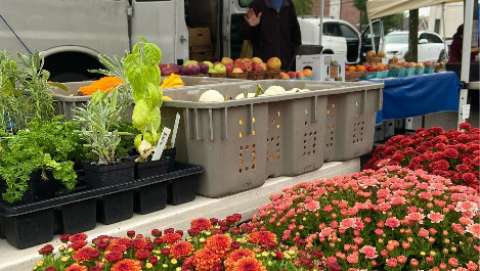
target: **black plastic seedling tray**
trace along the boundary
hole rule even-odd
[[[170,187],[168,197],[174,205],[186,200],[193,200],[195,195],[194,190],[195,185],[186,185],[182,188],[178,185],[186,180],[190,180],[190,184],[198,180],[198,176],[203,172],[203,168],[199,166],[177,163],[174,171],[159,175],[115,185],[69,193],[45,200],[17,205],[11,205],[0,201],[0,224],[3,220],[3,232],[8,242],[18,248],[25,248],[47,242],[51,240],[55,231],[55,212],[57,212],[57,224],[60,231],[72,233],[91,229],[94,225],[93,220],[96,215],[97,220],[105,224],[110,224],[129,218],[133,215],[134,203],[134,192],[141,196],[135,201],[141,205],[135,207],[141,213],[149,213],[151,206],[158,206],[158,199],[145,192],[150,189],[154,190],[156,185],[165,184]],[[96,211],[91,207],[96,200]],[[185,192],[190,196],[181,196]],[[161,203],[166,200],[160,199]]]

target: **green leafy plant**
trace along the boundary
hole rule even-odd
[[[27,127],[28,123],[35,120],[40,121],[50,121],[54,116],[54,103],[53,96],[49,89],[54,85],[56,87],[62,87],[60,84],[49,82],[49,72],[43,69],[43,58],[37,53],[29,55],[19,54],[17,60],[11,58],[5,51],[0,52],[0,126],[3,130],[8,129],[13,132]]]
[[[160,136],[161,119],[160,110],[162,103],[162,91],[160,88],[161,75],[159,67],[162,55],[160,48],[156,45],[142,40],[134,45],[132,52],[126,55],[123,60],[124,73],[132,90],[132,94],[135,104],[132,116],[132,125],[141,133],[136,136],[134,142],[136,148],[139,154],[139,161],[146,161],[153,153]]]
[[[46,172],[51,172],[54,178],[63,184],[67,189],[72,190],[76,184],[77,176],[73,168],[74,162],[70,160],[78,150],[79,146],[79,138],[75,131],[77,129],[75,123],[71,122],[63,122],[60,118],[56,118],[47,122],[34,121],[30,124],[28,129],[19,130],[15,135],[0,134],[0,178],[5,182],[6,190],[2,195],[4,200],[10,203],[17,202],[21,200],[24,194],[29,188],[29,182],[34,171],[41,171],[42,179],[46,182],[48,178]]]
[[[97,165],[107,165],[116,163],[120,159],[117,152],[121,142],[121,132],[118,131],[122,119],[118,99],[119,93],[117,89],[109,93],[97,92],[93,94],[88,104],[84,107],[78,108],[75,114],[75,120],[79,122],[81,126],[80,132],[81,136],[85,142],[84,146],[88,152],[92,153]]]

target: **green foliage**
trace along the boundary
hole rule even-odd
[[[73,167],[74,163],[71,160],[78,151],[79,147],[79,138],[75,131],[77,128],[75,123],[71,122],[63,122],[57,118],[53,120],[45,122],[35,121],[31,123],[27,129],[20,130],[14,135],[0,134],[0,176],[4,181],[6,185],[6,190],[2,195],[4,200],[8,202],[13,203],[21,200],[24,193],[29,189],[29,183],[32,173],[39,170],[43,172],[42,176],[46,178],[45,171],[50,171],[55,179],[59,181],[68,189],[72,190],[76,184],[77,176]]]
[[[313,1],[311,0],[294,0],[294,5],[298,16],[305,15],[312,15]]]
[[[25,128],[29,122],[36,120],[43,121],[48,121],[52,119],[54,115],[53,95],[50,91],[49,75],[48,71],[43,70],[43,60],[37,52],[31,55],[18,54],[18,62],[10,58],[6,52],[0,52],[0,129],[4,130],[8,128],[18,130]]]
[[[387,16],[381,19],[383,23],[385,35],[392,31],[395,30],[400,30],[404,18],[403,14],[397,14],[393,15]],[[367,0],[354,0],[353,2],[355,7],[359,10],[361,14],[360,18],[361,24],[365,26],[368,25],[367,3]]]
[[[120,109],[122,105],[118,103],[119,91],[115,90],[109,93],[99,92],[95,92],[92,96],[88,104],[84,107],[78,108],[75,113],[75,120],[79,122],[81,127],[80,132],[82,138],[85,142],[84,146],[88,152],[91,152],[96,163],[100,165],[106,165],[116,163],[119,159],[117,150],[121,142],[121,134],[118,129],[122,119]]]
[[[154,148],[160,137],[161,118],[160,114],[160,110],[162,103],[162,98],[163,94],[160,88],[160,71],[159,66],[162,56],[160,48],[156,45],[142,40],[134,45],[132,52],[126,55],[123,60],[124,73],[132,90],[132,94],[135,104],[132,116],[132,124],[141,134],[136,135],[134,142],[140,156],[141,161],[147,160],[153,152]]]

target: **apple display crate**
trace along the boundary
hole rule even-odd
[[[183,94],[187,94],[182,90],[177,90],[167,94],[177,100],[164,103],[162,110],[162,122],[168,127],[173,127],[176,113],[180,113],[182,118],[178,130],[176,143],[177,153],[177,159],[181,161],[194,161],[205,168],[205,172],[200,178],[198,189],[199,194],[209,197],[219,197],[254,188],[263,185],[266,179],[266,145],[263,140],[267,137],[267,130],[268,108],[266,103],[255,104],[251,103],[232,104],[228,102],[224,103],[206,103],[192,102],[198,100],[199,95],[195,95],[191,102],[178,101]]]
[[[326,161],[346,160],[361,156],[368,153],[372,150],[375,136],[376,112],[382,108],[383,94],[383,84],[374,84],[357,82],[357,88],[353,90],[344,89],[344,91],[335,94],[329,95],[327,109],[327,126],[325,138],[325,157]]]

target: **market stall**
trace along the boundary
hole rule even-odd
[[[386,0],[369,0],[367,3],[368,16],[370,20],[419,8],[451,2],[459,2],[454,0],[423,0],[419,1],[405,0],[390,1]],[[464,0],[465,5],[464,9],[465,13],[464,22],[463,42],[460,78],[461,81],[467,84],[469,83],[471,61],[470,57],[471,53],[473,21],[474,13],[474,0]],[[464,87],[460,91],[460,96],[447,96],[451,98],[459,97],[454,101],[458,103],[458,124],[469,118],[470,112],[470,106],[468,103],[468,89]],[[392,104],[389,106],[404,106],[399,103]],[[397,112],[400,108],[392,110]],[[427,110],[421,110],[424,112]]]

